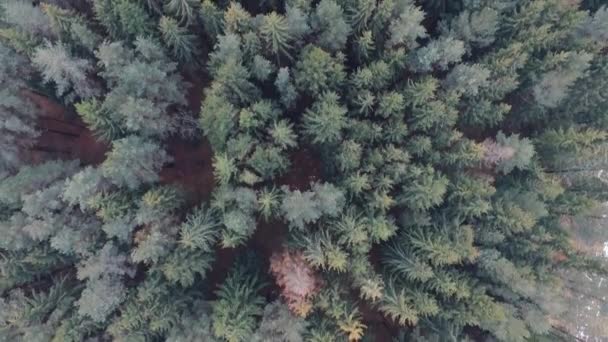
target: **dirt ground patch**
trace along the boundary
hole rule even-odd
[[[212,163],[212,151],[210,146],[206,140],[199,142],[185,141],[180,139],[176,139],[169,142],[167,148],[167,153],[173,157],[174,161],[163,169],[160,175],[161,179],[161,183],[166,184],[170,183],[175,184],[179,184],[188,193],[189,197],[193,202],[198,203],[208,200],[214,188],[214,181]]]
[[[320,181],[322,178],[322,164],[320,158],[314,154],[312,150],[308,148],[303,148],[293,152],[290,156],[291,167],[283,176],[278,179],[277,183],[280,185],[285,185],[293,189],[305,190],[310,188],[310,184],[316,181]]]
[[[26,159],[33,163],[37,163],[50,159],[78,159],[85,165],[95,165],[102,162],[109,147],[108,144],[97,140],[89,129],[85,125],[75,113],[71,113],[62,105],[46,97],[30,91],[24,91],[24,95],[39,109],[39,116],[37,124],[40,135]]]

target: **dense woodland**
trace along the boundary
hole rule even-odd
[[[2,0],[0,12],[0,341],[188,341],[270,342],[396,341],[608,341],[608,266],[602,254],[608,235],[608,8],[602,0],[118,0]]]

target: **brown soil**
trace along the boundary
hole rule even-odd
[[[203,99],[203,91],[209,82],[207,74],[199,71],[193,71],[185,69],[181,71],[185,81],[189,83],[190,86],[186,98],[190,109],[194,114],[198,114],[200,111],[201,103]]]
[[[79,159],[84,164],[99,164],[104,160],[108,145],[97,140],[92,133],[74,113],[70,113],[64,106],[50,99],[30,91],[24,90],[23,94],[34,103],[39,110],[38,129],[40,132],[40,136],[32,149],[26,159],[33,163],[37,163],[50,159]]]
[[[167,153],[173,157],[175,161],[165,167],[161,172],[161,183],[165,184],[170,183],[179,184],[190,195],[189,198],[194,203],[199,203],[208,200],[214,186],[214,181],[212,165],[212,150],[206,140],[198,143],[176,139],[169,142],[167,149]]]
[[[181,185],[184,190],[186,190],[192,203],[197,204],[208,200],[214,188],[214,181],[212,165],[213,152],[209,144],[206,139],[197,142],[189,141],[182,139],[173,139],[168,142],[167,151],[174,159],[173,163],[166,166],[161,173],[161,183],[175,183]],[[185,67],[181,72],[184,79],[189,85],[186,97],[190,110],[194,116],[198,116],[203,96],[203,89],[208,85],[208,78],[206,74],[191,68]]]
[[[286,174],[278,179],[278,185],[285,185],[293,189],[304,190],[309,188],[311,183],[322,179],[322,165],[320,159],[313,153],[311,149],[304,147],[292,153],[290,157],[291,167]]]

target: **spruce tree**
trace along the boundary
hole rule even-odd
[[[565,341],[577,336],[605,338],[605,220],[608,108],[607,9],[597,1],[507,0],[494,1],[334,0],[236,1],[146,0],[54,0],[43,4],[6,0],[0,10],[0,341],[314,341],[421,340]],[[64,110],[45,97],[59,99]]]

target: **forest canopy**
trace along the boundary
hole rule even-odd
[[[608,231],[608,6],[593,0],[4,0],[0,6],[0,341],[226,341],[230,342],[437,341],[564,341],[608,338],[608,313],[605,246]]]

